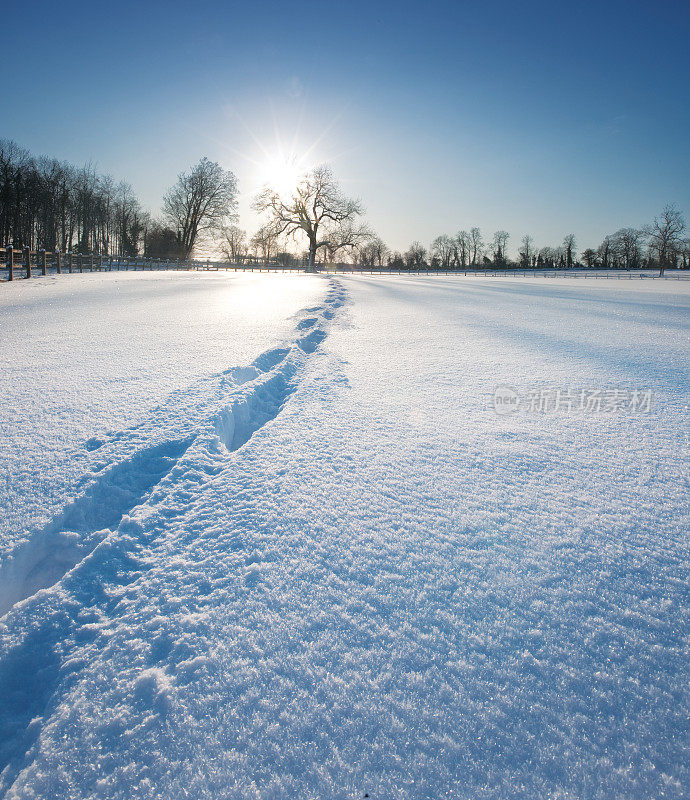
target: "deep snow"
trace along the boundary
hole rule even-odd
[[[94,276],[90,284],[37,281],[32,302],[6,292],[0,360],[16,371],[3,400],[7,480],[0,585],[0,679],[0,796],[15,798],[157,797],[588,798],[680,798],[688,795],[688,377],[687,366],[689,289],[678,282],[598,283],[523,279],[258,277],[249,288],[233,276],[189,287],[198,276],[126,279],[126,300],[105,333],[106,379],[88,382],[98,360],[80,366],[55,332],[106,315],[110,276]],[[491,400],[498,384],[520,391],[581,387],[652,390],[649,413],[580,411],[494,413]],[[68,404],[63,413],[24,414],[6,404],[62,409],[67,395],[54,381],[56,368],[87,402]],[[71,475],[56,487],[22,478],[56,465]],[[153,317],[180,344],[176,349],[139,329]],[[243,293],[276,297],[271,307],[234,300]],[[40,508],[28,530],[20,507]],[[218,292],[235,311],[219,313]],[[40,347],[26,345],[27,329]]]
[[[223,370],[232,364],[247,364],[291,331],[294,313],[322,297],[323,288],[317,278],[301,275],[274,275],[275,281],[267,282],[256,274],[226,276],[218,273],[122,273],[76,275],[17,282],[0,290],[0,371],[3,376],[0,391],[2,436],[0,440],[0,508],[0,553],[16,533],[56,514],[70,488],[89,466],[84,442],[96,434],[123,429],[138,422],[171,392],[190,386],[197,379]]]

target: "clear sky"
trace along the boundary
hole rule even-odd
[[[157,212],[164,192],[179,173],[205,155],[234,171],[239,180],[241,224],[251,232],[258,225],[250,209],[251,199],[272,164],[292,154],[304,164],[329,161],[349,194],[362,198],[370,223],[392,248],[405,249],[414,238],[427,245],[437,235],[477,225],[489,236],[498,228],[510,231],[512,252],[525,231],[534,235],[537,245],[559,244],[565,233],[575,232],[580,250],[622,226],[643,224],[672,201],[690,215],[690,3],[673,0],[608,0],[561,3],[556,0],[483,0],[479,2],[223,2],[216,0],[111,3],[43,0],[12,4],[3,10],[2,121],[0,133],[33,151],[80,164],[90,160],[102,171],[130,182],[145,206]]]

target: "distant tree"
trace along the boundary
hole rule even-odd
[[[31,161],[35,174],[35,182],[28,180],[24,185],[28,187],[33,183],[36,192],[29,204],[29,215],[34,218],[34,242],[51,251],[62,244],[61,236],[69,194],[69,187],[65,193],[71,179],[70,170],[68,166],[54,159],[42,157]]]
[[[401,253],[396,251],[390,255],[388,260],[388,264],[390,268],[396,270],[401,271],[406,267],[405,261]]]
[[[526,268],[531,266],[534,252],[534,240],[528,233],[521,239],[521,246],[519,251],[520,265],[521,266]]]
[[[686,238],[683,240],[682,247],[680,253],[682,264],[683,269],[687,269],[690,265],[690,238]]]
[[[615,233],[609,238],[611,251],[614,255],[619,266],[628,270],[639,267],[642,257],[642,244],[646,235],[644,231],[633,228],[622,228]]]
[[[422,269],[427,267],[426,256],[427,258],[427,252],[420,242],[416,241],[411,244],[411,245],[407,252],[405,253],[404,258],[405,265],[410,269]]]
[[[509,237],[509,233],[503,230],[495,232],[493,239],[493,259],[494,265],[504,267],[507,263],[507,242]]]
[[[200,233],[218,230],[233,214],[236,204],[237,182],[233,173],[221,168],[219,164],[204,157],[189,172],[181,173],[176,183],[166,194],[163,199],[163,209],[166,217],[177,232],[178,238],[186,258],[190,256]]]
[[[389,249],[379,236],[372,235],[367,242],[363,243],[359,248],[359,261],[362,265],[369,266],[375,266],[382,267],[389,253]]]
[[[114,190],[112,194],[112,211],[119,241],[119,254],[127,256],[138,256],[140,242],[144,233],[146,225],[146,216],[133,192],[132,186],[122,181]],[[106,240],[103,250],[108,251],[108,244]]]
[[[433,258],[437,259],[438,265],[446,269],[450,267],[452,261],[456,250],[456,243],[452,238],[446,235],[442,235],[433,240],[431,247],[431,251]]]
[[[597,249],[597,255],[600,265],[604,269],[608,269],[610,265],[612,250],[612,237],[607,235]]]
[[[304,177],[289,200],[284,202],[279,193],[267,188],[258,195],[254,203],[254,209],[262,213],[267,211],[278,233],[294,236],[301,232],[306,236],[309,246],[309,269],[314,266],[318,249],[327,247],[337,239],[343,247],[343,229],[347,228],[352,235],[358,232],[353,222],[363,213],[360,202],[344,197],[328,166],[319,166]]]
[[[238,225],[226,225],[221,228],[220,246],[221,250],[230,263],[235,264],[242,264],[247,254],[248,248],[246,231],[242,230]]]
[[[571,233],[566,235],[563,242],[564,260],[563,266],[568,269],[572,268],[574,263],[574,257],[576,242],[574,234]]]
[[[679,256],[684,246],[683,234],[686,228],[686,223],[681,213],[674,204],[670,204],[664,208],[661,215],[654,220],[652,224],[645,228],[645,232],[649,237],[651,249],[657,261],[661,276],[667,267],[675,266]]]
[[[470,259],[471,239],[470,234],[465,230],[459,232],[455,238],[456,253],[455,258],[456,262],[464,269],[468,264]]]
[[[339,256],[347,258],[356,258],[360,248],[366,245],[374,236],[367,225],[349,220],[332,227],[325,241],[324,252],[328,262],[334,263]]]
[[[563,267],[565,263],[565,251],[561,248],[547,247],[540,248],[537,258],[537,265],[541,267],[550,268]]]
[[[0,228],[2,245],[12,244],[16,247],[24,244],[25,229],[22,225],[26,180],[32,167],[32,160],[29,152],[12,140],[0,139]]]
[[[274,257],[278,250],[279,242],[279,235],[275,225],[271,221],[260,227],[252,237],[250,241],[250,245],[257,257],[261,258],[266,264]]]
[[[181,247],[176,231],[159,221],[153,221],[148,225],[144,239],[144,256],[152,258],[168,259],[184,258],[184,252]]]
[[[99,209],[99,197],[100,193],[99,178],[92,164],[87,164],[77,171],[73,179],[73,202],[75,206],[76,240],[76,250],[81,253],[88,253],[97,249],[97,220]]]
[[[292,267],[298,265],[298,258],[294,254],[287,251],[280,251],[276,253],[275,258],[276,262],[283,266],[288,267]]]
[[[469,252],[470,264],[475,267],[478,257],[482,254],[483,244],[483,238],[480,229],[476,227],[471,227],[469,234]]]
[[[596,266],[597,260],[597,253],[593,249],[589,248],[582,252],[581,257],[587,268],[592,268]]]

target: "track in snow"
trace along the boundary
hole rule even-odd
[[[345,291],[332,280],[323,306],[306,309],[305,316],[296,325],[297,337],[285,347],[273,348],[263,353],[249,367],[234,367],[216,377],[220,384],[231,386],[230,395],[193,434],[137,450],[127,458],[108,464],[97,464],[95,478],[85,477],[86,486],[79,495],[45,526],[15,548],[0,564],[0,618],[20,602],[54,585],[79,564],[139,506],[145,503],[209,424],[219,440],[230,454],[244,446],[252,436],[275,418],[298,386],[305,366],[298,353],[311,355],[326,338],[328,323],[345,300]],[[94,437],[85,442],[85,449],[93,452],[100,451],[107,442],[107,437]],[[120,432],[110,437],[111,442],[124,438],[128,432]],[[142,423],[129,431],[142,428]]]

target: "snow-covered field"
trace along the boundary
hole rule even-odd
[[[41,279],[0,289],[1,416],[0,643],[0,798],[52,798],[679,798],[690,795],[688,756],[688,446],[690,285],[680,281],[598,282],[524,278],[253,276],[125,273]],[[500,385],[521,403],[512,413],[496,414],[493,391]]]

